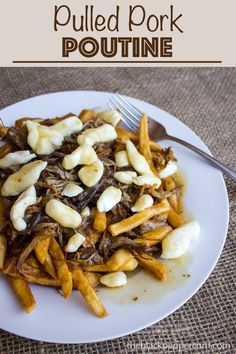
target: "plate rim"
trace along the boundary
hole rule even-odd
[[[225,214],[226,220],[224,237],[222,237],[222,243],[218,254],[210,268],[204,278],[201,279],[198,286],[195,286],[194,290],[177,305],[171,310],[160,316],[158,320],[149,321],[148,324],[135,327],[132,331],[128,331],[128,332],[121,335],[113,335],[97,340],[96,338],[96,343],[105,341],[110,340],[121,338],[133,333],[136,333],[157,323],[158,323],[179,309],[193,297],[199,290],[207,280],[213,272],[220,257],[221,257],[223,249],[225,245],[229,227],[229,219],[230,215],[229,210],[229,199],[228,192],[225,181],[221,172],[220,172],[219,176],[220,176],[226,199],[226,207]],[[45,93],[28,97],[18,101],[14,102],[7,106],[0,109],[0,114],[6,110],[18,105],[18,104],[25,103],[32,100],[36,98],[42,98],[51,95],[51,96],[59,94],[60,95],[66,94],[77,93],[105,94],[110,95],[114,92],[91,90],[76,90],[57,91]],[[204,150],[212,156],[212,154],[210,150],[203,140],[186,124],[176,117],[167,111],[141,98],[138,98],[119,93],[126,98],[139,101],[167,114],[173,119],[182,125],[188,128],[195,137],[200,140],[204,147]],[[38,341],[43,341],[48,343],[69,344],[79,344],[94,343],[94,339],[83,341],[79,340],[75,341],[71,340],[67,341],[49,340],[42,338],[37,338],[30,336],[25,336],[21,334],[20,335],[14,331],[2,328],[1,329],[9,333],[19,336],[23,338],[30,339]]]

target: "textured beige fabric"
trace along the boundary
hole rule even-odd
[[[209,147],[215,156],[230,166],[236,168],[236,69],[230,68],[123,68],[18,68],[5,69],[1,68],[0,73],[0,108],[28,97],[49,92],[65,90],[87,90],[116,91],[145,100],[168,111],[184,122],[196,132]],[[230,203],[230,221],[228,237],[223,252],[217,265],[211,276],[197,294],[180,309],[173,314],[159,323],[137,333],[126,337],[106,342],[81,345],[57,345],[27,340],[0,330],[0,353],[150,353],[175,353],[180,352],[191,353],[236,353],[235,338],[236,319],[235,315],[236,301],[235,273],[236,261],[236,186],[226,177],[226,181]],[[190,343],[195,343],[199,346],[210,346],[200,349],[184,349],[180,351],[174,346],[171,350],[171,345],[186,345]],[[161,349],[157,346],[166,345],[170,348]],[[222,344],[229,346],[222,348]]]

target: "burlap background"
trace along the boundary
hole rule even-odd
[[[194,130],[209,147],[216,157],[230,166],[236,168],[236,68],[135,68],[131,69],[125,68],[16,68],[6,69],[0,68],[0,109],[12,103],[31,96],[54,91],[84,89],[89,90],[118,91],[147,101],[164,109],[176,116]],[[236,325],[235,317],[236,293],[235,289],[236,243],[235,231],[236,221],[236,186],[226,177],[230,203],[230,221],[228,237],[221,257],[213,273],[205,284],[192,299],[172,315],[157,324],[135,334],[118,339],[99,343],[80,345],[58,345],[45,343],[24,339],[0,330],[0,353],[109,353],[177,353],[178,349],[158,349],[158,345],[186,345],[192,342],[199,346],[209,344],[209,348],[201,349],[187,349],[180,352],[195,353],[236,353],[235,339]],[[230,345],[231,349],[221,349],[225,345]],[[132,344],[132,348],[128,348],[128,344]]]

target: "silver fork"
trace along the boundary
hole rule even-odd
[[[218,161],[214,158],[208,154],[196,147],[187,142],[180,139],[174,136],[169,135],[166,130],[164,126],[148,116],[149,126],[149,134],[152,140],[170,140],[178,143],[190,149],[196,153],[209,162],[209,163],[223,172],[227,175],[236,183],[236,171],[230,168]],[[123,122],[129,129],[135,133],[137,133],[139,129],[139,122],[143,113],[136,107],[125,99],[124,97],[117,93],[115,93],[109,100],[108,104],[111,109],[118,109],[122,114]]]

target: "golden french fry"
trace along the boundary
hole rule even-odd
[[[149,247],[155,245],[161,241],[158,240],[154,240],[156,239],[151,240],[140,238],[135,238],[134,240],[135,242],[143,245]]]
[[[38,262],[35,258],[33,254],[31,254],[27,259],[27,261],[26,262],[31,266],[35,268],[40,268],[40,266]]]
[[[128,262],[135,257],[125,248],[120,248],[112,255],[108,261],[107,260],[106,266],[113,271],[115,271]]]
[[[26,121],[31,120],[31,121],[39,119],[37,118],[24,117],[22,117],[24,118],[20,118],[15,121],[15,126],[18,127],[22,127]]]
[[[166,177],[164,181],[165,185],[165,189],[169,191],[175,190],[176,186],[174,179],[171,177]],[[175,211],[178,211],[178,199],[176,194],[174,194],[169,197],[168,196],[168,200],[170,204]]]
[[[14,150],[13,146],[8,143],[6,143],[0,147],[0,159],[2,158],[9,153],[13,151],[14,151]]]
[[[167,266],[163,263],[159,261],[150,255],[146,253],[142,253],[141,255],[136,254],[135,256],[141,266],[145,268],[154,274],[156,278],[163,281],[167,279],[167,275],[168,271]]]
[[[77,269],[73,271],[73,281],[74,285],[81,293],[84,299],[92,311],[99,317],[104,317],[108,315],[108,313],[106,309],[100,300],[81,269]]]
[[[50,275],[51,275],[52,278],[57,279],[57,274],[51,257],[49,253],[46,256],[46,258],[43,266],[46,272]]]
[[[93,272],[85,272],[84,274],[87,279],[92,287],[94,288],[95,287],[99,284],[99,280],[101,276],[100,274]]]
[[[108,272],[112,270],[105,264],[97,264],[99,265],[94,265],[83,267],[82,267],[84,271],[93,272]]]
[[[27,313],[29,313],[35,308],[36,304],[35,300],[27,281],[26,280],[12,277],[9,277],[9,280],[12,287],[14,291],[24,308]]]
[[[96,118],[96,114],[94,110],[84,109],[84,111],[83,109],[79,115],[79,120],[80,118],[82,122],[86,122],[92,119],[95,119]]]
[[[48,253],[48,250],[50,241],[50,237],[47,238],[42,240],[35,248],[35,253],[37,258],[42,265],[45,263],[46,257]]]
[[[0,124],[0,137],[2,138],[6,137],[8,130],[8,128],[3,125]]]
[[[68,298],[72,290],[72,275],[68,268],[64,255],[59,245],[53,236],[50,241],[49,247],[49,251],[54,263],[57,270],[58,279],[59,279],[62,289],[63,294],[65,298]]]
[[[116,127],[116,129],[117,135],[119,140],[124,143],[128,140],[130,140],[134,142],[135,143],[139,143],[139,135],[136,134],[128,130],[121,128]],[[149,144],[150,144],[150,148],[152,151],[161,152],[163,151],[161,146],[158,144],[152,141],[150,141]]]
[[[169,210],[169,211],[167,220],[170,225],[174,228],[177,228],[185,223],[183,218],[172,209]]]
[[[134,228],[135,228],[140,225],[147,221],[153,217],[159,214],[167,212],[169,209],[169,204],[165,199],[158,204],[152,206],[140,212],[135,213],[135,214],[128,218],[124,219],[121,221],[117,223],[110,225],[108,228],[112,235],[112,236],[116,236],[122,233],[129,231]]]
[[[151,231],[149,231],[143,234],[141,239],[153,240],[160,241],[173,229],[170,226],[166,225],[165,226],[161,226]]]
[[[7,249],[7,241],[6,237],[1,235],[0,238],[0,270],[3,270],[4,269],[4,265],[6,257]]]
[[[135,268],[139,265],[138,264],[137,260],[134,257],[132,258],[127,262],[119,267],[117,270],[118,271],[131,271],[135,269],[137,269]]]
[[[152,153],[151,153],[149,136],[148,127],[148,122],[147,115],[145,114],[143,114],[140,121],[139,138],[139,145],[141,154],[144,156],[148,163],[152,171],[156,176],[157,174],[157,172],[155,167],[154,166],[152,158]]]
[[[106,216],[106,212],[97,212],[95,215],[94,222],[93,226],[96,231],[102,232],[106,230],[107,222]]]

